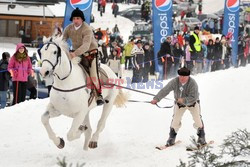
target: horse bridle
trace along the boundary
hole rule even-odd
[[[57,56],[56,63],[54,64],[50,61],[48,59],[44,59],[42,62],[43,65],[44,62],[48,62],[52,67],[53,72],[56,66],[57,66],[59,62],[59,57],[60,59],[60,65],[61,63],[61,49],[56,43],[52,41],[52,37],[49,41],[50,42],[45,43],[43,47],[46,45],[45,50],[47,50],[50,44],[55,45],[57,47],[58,53],[57,51]],[[56,75],[59,80],[63,80],[67,78],[71,73],[72,69],[72,64],[70,60],[69,61],[70,67],[70,71],[67,76],[66,76],[62,78],[60,78],[58,74],[54,73],[54,75]],[[40,52],[40,49],[37,51]]]

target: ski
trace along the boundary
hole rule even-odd
[[[176,141],[174,145],[168,146],[165,145],[161,146],[156,146],[155,148],[159,150],[163,150],[168,148],[171,147],[176,146],[176,145],[181,143],[181,141],[179,140],[177,141]]]
[[[214,141],[212,140],[207,143],[207,144],[196,147],[194,146],[188,146],[186,147],[186,151],[196,151],[201,149],[205,147],[214,143]]]

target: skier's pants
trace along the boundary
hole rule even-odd
[[[186,110],[189,110],[193,118],[194,122],[193,127],[198,130],[198,128],[202,128],[203,127],[203,123],[201,118],[200,105],[197,101],[193,106],[181,106],[181,107],[176,103],[174,107],[174,112],[172,121],[171,125],[172,129],[173,127],[176,133],[177,132],[181,126],[181,122],[182,118],[183,115]]]

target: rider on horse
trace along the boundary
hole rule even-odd
[[[78,8],[77,8],[71,13],[71,17],[70,19],[73,23],[69,24],[65,29],[64,31],[63,38],[65,40],[71,39],[72,43],[73,49],[70,53],[70,57],[73,58],[77,56],[81,56],[81,63],[90,75],[92,81],[97,93],[97,100],[96,98],[97,105],[102,105],[104,102],[102,95],[101,86],[99,78],[98,69],[98,45],[96,40],[94,36],[92,28],[86,23],[85,22],[84,23],[85,19],[83,12]]]

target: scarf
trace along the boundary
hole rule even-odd
[[[22,61],[26,59],[27,57],[26,53],[24,51],[23,53],[17,52],[16,57],[17,61],[21,62]]]

